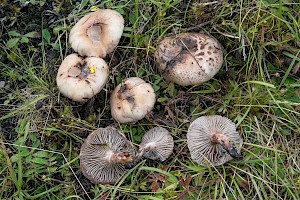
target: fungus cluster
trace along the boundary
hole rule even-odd
[[[61,93],[74,101],[80,102],[84,102],[91,98],[98,93],[99,93],[106,83],[109,71],[106,62],[102,59],[109,53],[111,53],[118,44],[123,32],[124,24],[124,18],[117,12],[110,9],[99,9],[99,10],[86,15],[78,21],[70,31],[69,41],[74,51],[80,55],[75,54],[71,54],[64,59],[58,71],[56,79],[58,87]]]
[[[116,129],[112,127],[107,127],[105,128],[99,128],[91,133],[86,139],[81,148],[80,153],[80,167],[83,175],[93,183],[98,184],[98,183],[105,184],[114,184],[131,168],[143,157],[155,160],[165,161],[171,154],[174,146],[173,138],[166,129],[160,127],[156,127],[149,130],[143,137],[138,154],[135,153],[135,149],[130,141]]]
[[[70,32],[69,41],[75,53],[67,56],[63,61],[58,71],[56,79],[58,87],[63,95],[77,102],[84,102],[91,98],[102,90],[108,79],[109,67],[103,58],[114,50],[118,44],[124,29],[124,19],[118,12],[108,9],[101,9],[86,15],[77,22]],[[116,129],[112,127],[96,129],[87,137],[80,150],[80,167],[83,174],[93,183],[114,184],[132,167],[143,158],[164,161],[172,154],[174,146],[173,137],[166,128],[156,127],[149,130],[144,134],[137,153],[129,140]],[[155,55],[158,66],[165,79],[183,86],[196,85],[210,80],[221,68],[223,61],[223,46],[214,38],[205,34],[195,33],[185,33],[178,36],[167,37],[159,42]],[[192,159],[200,165],[206,166],[210,165],[217,166],[239,156],[242,144],[242,139],[237,132],[234,123],[227,118],[215,115],[216,116],[202,116],[191,123],[187,135],[187,141]],[[155,93],[151,85],[138,77],[131,77],[122,81],[113,91],[110,97],[111,116],[119,123],[134,123],[143,118],[153,109],[156,99]]]

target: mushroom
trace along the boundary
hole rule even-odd
[[[145,117],[153,108],[156,100],[156,96],[153,89],[151,85],[147,83],[143,80],[137,77],[132,77],[122,81],[114,90],[110,98],[111,114],[114,119],[120,123],[124,123],[135,122]]]
[[[127,171],[126,164],[132,162],[132,160],[135,156],[135,151],[133,146],[129,140],[124,136],[116,129],[112,127],[105,128],[100,128],[92,132],[86,139],[81,148],[80,153],[80,168],[84,176],[89,179],[92,183],[99,184],[97,183],[106,184],[113,184],[117,182]]]
[[[105,85],[107,81],[109,71],[108,66],[104,60],[100,58],[92,57],[88,57],[84,59],[76,54],[70,54],[64,59],[59,68],[56,79],[57,85],[61,93],[65,96],[73,100],[79,102],[84,102],[91,98],[95,95],[100,92]]]
[[[141,142],[139,151],[136,157],[137,161],[144,157],[149,159],[156,160],[164,161],[171,155],[173,151],[174,143],[173,138],[167,129],[160,127],[155,127],[146,132],[142,139],[142,142]]]
[[[221,165],[233,158],[238,158],[240,154],[241,148],[243,141],[239,134],[237,133],[235,124],[228,118],[217,115],[213,115],[211,116],[203,116],[198,118],[192,122],[188,130],[187,137],[187,141],[188,147],[191,153],[191,158],[200,165],[205,166],[209,165],[216,166]]]
[[[90,13],[86,15],[77,22],[70,32],[69,41],[73,49],[81,55],[84,56],[94,56],[98,57],[103,58],[109,53],[113,51],[118,44],[120,39],[123,32],[124,24],[124,20],[121,14],[116,11],[109,9],[100,9],[100,10]]]
[[[209,80],[218,72],[222,65],[223,61],[223,47],[214,37],[199,33],[184,33],[177,37],[173,36],[167,37],[158,43],[158,47],[155,53],[156,62],[157,62],[163,76],[166,80],[171,81],[183,86],[194,85],[199,84],[205,82]]]

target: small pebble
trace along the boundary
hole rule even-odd
[[[3,88],[5,85],[5,81],[0,81],[0,88]]]

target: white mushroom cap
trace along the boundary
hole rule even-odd
[[[156,96],[153,89],[151,85],[147,83],[143,80],[137,77],[132,77],[122,81],[122,83],[117,86],[114,90],[110,98],[111,114],[114,119],[120,123],[124,123],[135,122],[145,117],[153,108],[156,100]]]
[[[164,78],[169,81],[171,81],[183,86],[194,85],[199,84],[205,82],[209,80],[218,72],[222,65],[223,61],[223,48],[221,44],[214,38],[210,36],[204,34],[196,33],[185,33],[177,37],[174,36],[168,37],[159,42],[155,55],[156,60]]]
[[[118,44],[120,39],[123,32],[124,24],[124,20],[121,14],[116,11],[109,9],[100,9],[100,10],[90,13],[86,15],[77,22],[70,32],[69,41],[73,49],[81,55],[84,56],[94,56],[103,58],[109,53],[113,51]]]
[[[124,136],[116,129],[112,127],[108,127],[106,128],[100,128],[92,132],[87,138],[81,148],[80,153],[80,166],[81,170],[85,177],[89,179],[92,183],[113,184],[117,182],[127,171],[125,164],[131,162],[135,155],[135,151],[133,146],[129,140]]]
[[[217,115],[210,116],[203,116],[198,118],[192,122],[188,130],[187,139],[188,147],[191,153],[191,158],[200,165],[205,166],[209,165],[216,166],[221,165],[230,160],[234,157],[238,157],[240,153],[243,141],[239,134],[237,133],[235,124],[228,118]]]
[[[144,157],[149,159],[156,160],[164,161],[171,155],[173,151],[174,143],[173,138],[167,129],[160,127],[155,127],[146,132],[142,139],[142,141],[140,145],[139,154],[141,155],[137,155],[138,159],[140,158],[138,157]]]
[[[105,85],[107,81],[109,71],[108,66],[104,60],[100,58],[93,57],[89,57],[84,59],[76,54],[71,54],[66,57],[61,64],[61,66],[59,67],[56,79],[57,85],[61,93],[65,96],[73,100],[73,101],[82,102],[86,101],[101,91],[101,90]]]

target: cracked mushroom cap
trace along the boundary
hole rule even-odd
[[[164,161],[171,155],[173,151],[174,143],[173,138],[167,129],[160,127],[155,127],[146,132],[142,139],[140,146],[139,152],[137,156],[137,160],[138,160],[142,157],[148,158],[148,159]]]
[[[200,84],[209,80],[218,72],[222,65],[223,61],[223,47],[214,37],[203,34],[197,33],[184,33],[177,37],[173,36],[164,38],[163,40],[159,42],[155,55],[156,61],[161,72],[163,76],[166,80],[171,81],[180,85],[184,86]]]
[[[122,81],[114,90],[110,98],[111,114],[114,119],[120,123],[124,123],[135,122],[145,117],[153,108],[156,100],[156,96],[153,89],[151,85],[147,83],[143,80],[137,77],[132,77]]]
[[[84,59],[76,54],[70,54],[64,59],[59,68],[56,79],[57,85],[61,93],[65,96],[75,101],[80,102],[84,102],[91,98],[95,95],[100,92],[105,85],[107,81],[109,71],[108,66],[104,60],[100,58],[92,57],[88,57]]]
[[[100,9],[100,10],[90,13],[86,15],[77,22],[70,32],[69,41],[73,49],[81,55],[84,56],[93,56],[103,58],[109,53],[113,51],[118,44],[120,39],[123,32],[124,24],[124,20],[121,14],[116,11],[109,9]]]
[[[108,127],[106,128],[100,128],[92,132],[87,138],[83,144],[80,151],[80,166],[81,170],[85,177],[89,179],[92,183],[99,184],[97,183],[106,184],[113,184],[117,182],[127,171],[126,164],[132,162],[132,159],[135,155],[135,151],[133,146],[129,140],[124,136],[116,129],[112,127]]]
[[[217,115],[213,115],[211,116],[203,116],[198,118],[192,122],[188,130],[187,139],[188,147],[191,153],[191,158],[200,165],[205,166],[209,165],[216,166],[221,165],[233,158],[237,158],[239,157],[243,141],[239,134],[237,133],[235,124],[228,118]]]

